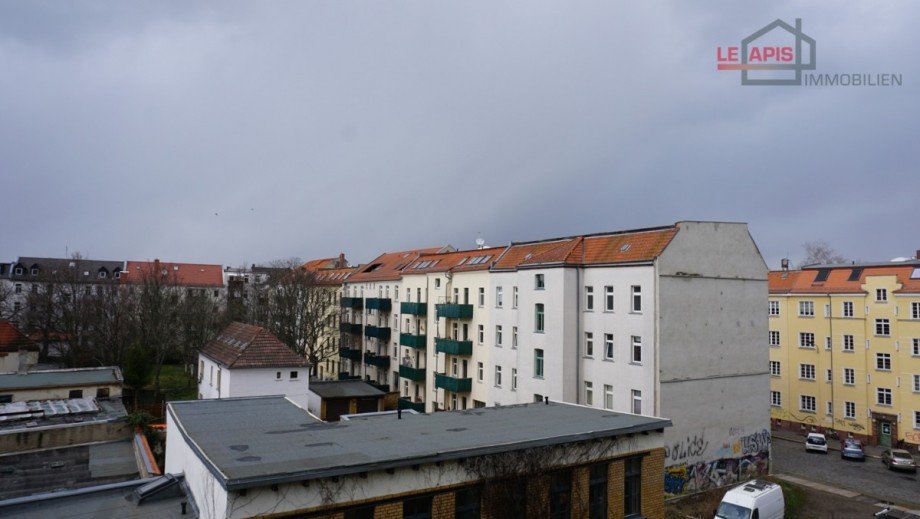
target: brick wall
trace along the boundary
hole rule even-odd
[[[455,493],[453,492],[439,494],[434,496],[432,506],[432,519],[454,519],[455,515]]]
[[[622,519],[624,516],[624,501],[623,492],[625,480],[625,467],[623,459],[619,459],[610,461],[608,472],[608,517],[611,519]],[[663,492],[663,485],[659,485],[660,488]]]
[[[664,505],[663,478],[664,468],[664,453],[663,449],[657,449],[649,452],[643,459],[642,466],[641,512],[647,519],[664,519]]]
[[[374,519],[402,519],[403,512],[402,507],[402,502],[395,502],[379,505],[375,508]]]

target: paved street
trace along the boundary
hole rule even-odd
[[[841,460],[838,451],[832,451],[825,455],[805,452],[803,442],[793,442],[775,438],[773,444],[773,472],[790,474],[837,487],[852,490],[864,495],[914,506],[920,506],[920,478],[915,474],[889,471],[878,459],[867,458],[865,463]]]

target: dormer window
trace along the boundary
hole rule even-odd
[[[30,270],[30,274],[33,276],[37,276],[39,272],[39,269],[36,267],[32,267]]]
[[[119,271],[115,271],[113,275],[113,276],[115,279],[119,279],[121,275],[121,272]]]
[[[98,277],[101,279],[105,279],[107,276],[107,272],[104,270],[100,270],[98,274]]]
[[[14,269],[14,273],[17,275],[22,275],[23,273],[23,268],[21,267],[17,267]]]

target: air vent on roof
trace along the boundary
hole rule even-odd
[[[527,253],[524,258],[525,261],[530,259],[533,255],[532,253]]]
[[[620,252],[624,253],[628,251],[629,250],[631,245],[628,243],[626,243],[622,245],[620,249]]]

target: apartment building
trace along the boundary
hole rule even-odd
[[[325,322],[316,347],[319,352],[317,366],[313,367],[313,372],[318,380],[336,380],[342,369],[339,353],[339,345],[341,338],[340,327],[341,309],[340,304],[344,282],[358,268],[349,266],[343,252],[336,258],[327,258],[309,261],[302,265],[301,269],[311,274],[310,283],[320,291],[317,296],[329,301],[329,304],[313,305],[319,309],[326,309]]]
[[[666,432],[667,493],[679,494],[727,484],[769,470],[769,405],[763,397],[769,384],[768,353],[760,341],[768,326],[761,308],[767,296],[767,268],[744,223],[680,222],[670,226],[514,243],[504,248],[419,254],[387,263],[386,284],[400,286],[393,294],[403,294],[395,326],[399,326],[398,371],[401,406],[423,412],[525,403],[545,399],[575,403],[592,407],[673,419],[674,427]],[[343,305],[361,305],[359,286],[347,287]],[[379,292],[382,287],[368,285],[363,288]],[[357,358],[359,352],[342,351]]]
[[[920,441],[920,257],[912,261],[809,266],[799,269],[770,272],[769,329],[771,388],[771,415],[775,426],[804,431],[819,431],[887,446],[902,444],[916,452]]]
[[[141,285],[145,283],[157,282],[163,285],[182,288],[185,296],[194,296],[210,298],[222,306],[226,305],[226,290],[222,266],[217,264],[201,264],[166,262],[157,259],[153,261],[127,261],[125,270],[120,277],[122,283],[128,285]]]

